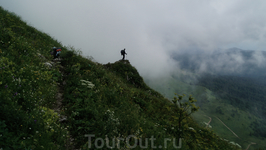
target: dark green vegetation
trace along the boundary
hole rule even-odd
[[[266,103],[265,99],[266,87],[265,65],[263,63],[266,59],[265,52],[246,51],[237,49],[231,49],[232,51],[219,52],[208,55],[200,54],[183,55],[177,56],[182,70],[165,77],[164,79],[159,79],[155,80],[145,79],[149,86],[153,88],[169,98],[173,97],[175,93],[184,93],[188,95],[191,94],[198,99],[196,104],[200,107],[199,111],[193,115],[195,120],[199,123],[208,122],[210,117],[212,118],[211,125],[215,133],[224,138],[239,143],[244,148],[248,147],[249,144],[253,142],[258,144],[250,146],[250,149],[266,148],[265,140],[266,124],[266,113],[265,109]],[[200,72],[201,61],[206,63],[205,72]],[[225,126],[227,126],[238,136],[236,136]],[[225,60],[227,61],[221,61],[218,59]],[[260,60],[256,60],[259,56]],[[259,65],[258,61],[262,64]]]
[[[50,68],[45,63],[51,58],[47,50],[49,50],[53,45],[58,46],[61,44],[49,36],[29,26],[17,16],[6,11],[0,8],[0,111],[0,149],[6,150],[11,149],[63,149],[65,141],[63,137],[67,135],[67,131],[58,123],[58,115],[54,113],[54,111],[50,109],[55,101],[55,95],[57,91],[57,84],[55,80],[56,75],[58,72],[58,68]]]
[[[130,65],[128,61],[119,61],[112,64],[102,65],[91,61],[75,53],[75,51],[67,51],[62,54],[63,59],[62,64],[65,68],[66,79],[66,84],[64,88],[64,107],[65,111],[68,116],[68,123],[71,135],[75,138],[76,147],[88,148],[88,138],[83,137],[86,134],[95,134],[95,137],[106,139],[106,135],[110,139],[125,138],[131,135],[135,135],[138,140],[143,139],[153,137],[156,138],[155,146],[164,145],[164,138],[175,138],[179,135],[178,128],[178,124],[180,117],[178,117],[179,108],[168,100],[155,91],[151,89],[145,84],[135,68]],[[210,130],[196,124],[189,116],[181,120],[182,121],[183,149],[202,149],[207,148],[214,149],[221,147],[231,149],[237,149],[237,147],[230,146],[226,141],[222,140],[214,134]],[[169,143],[167,149],[173,148],[173,143]],[[120,142],[122,147],[126,147],[126,142]],[[95,143],[95,138],[92,138],[92,143]],[[129,143],[134,146],[134,140]],[[151,148],[151,143],[149,142],[148,148]]]
[[[254,115],[259,113],[251,111],[248,111],[246,108],[244,109],[231,105],[226,99],[222,99],[218,94],[210,90],[205,87],[198,85],[192,84],[190,83],[195,83],[190,80],[185,80],[185,78],[181,76],[173,76],[176,78],[170,77],[166,77],[162,81],[161,79],[155,80],[145,80],[149,86],[154,88],[155,90],[159,91],[167,97],[173,97],[175,92],[178,93],[192,94],[195,97],[197,97],[196,105],[200,107],[199,111],[194,114],[193,117],[199,124],[205,124],[210,121],[209,117],[212,118],[210,125],[212,126],[213,131],[221,137],[230,141],[233,141],[239,144],[244,148],[248,147],[249,144],[253,142],[258,144],[250,146],[250,150],[261,148],[265,148],[265,138],[263,134],[265,130],[265,125],[263,117],[261,115]],[[225,126],[227,126],[238,136],[236,136]]]
[[[103,65],[92,61],[82,56],[71,47],[64,47],[58,42],[46,34],[39,31],[23,22],[19,17],[0,8],[0,27],[1,31],[0,38],[0,68],[0,113],[0,149],[6,150],[11,149],[60,149],[64,150],[70,147],[69,142],[73,140],[73,144],[77,148],[87,149],[89,143],[86,134],[93,134],[96,136],[91,141],[94,148],[96,138],[110,139],[125,138],[130,135],[135,135],[129,141],[130,145],[134,145],[135,139],[143,142],[142,146],[147,145],[147,149],[152,149],[152,144],[150,140],[144,144],[145,138],[155,137],[154,146],[166,146],[166,149],[173,149],[173,140],[180,134],[182,138],[182,149],[239,149],[238,147],[226,141],[221,139],[210,129],[198,124],[190,117],[185,113],[195,112],[194,101],[193,97],[184,97],[180,102],[185,104],[187,111],[184,111],[145,84],[135,68],[130,65],[129,61],[120,61],[110,64]],[[52,62],[52,57],[49,52],[53,46],[62,47],[62,62]],[[58,113],[53,110],[58,107],[58,101],[57,94],[60,88],[63,92],[64,96],[62,100],[62,105]],[[59,115],[67,115],[67,119],[59,122]],[[120,141],[120,148],[126,148],[126,141]],[[165,145],[165,138],[172,139]],[[182,115],[187,117],[180,118],[179,112],[183,112]],[[180,130],[178,130],[178,123],[181,122]],[[134,149],[141,149],[140,144]],[[102,148],[106,150],[106,145]],[[109,146],[113,145],[110,141]]]
[[[266,100],[265,102],[266,97],[265,92],[266,94],[266,82],[265,77],[250,77],[228,76],[219,76],[207,75],[199,79],[199,85],[206,87],[214,92],[216,96],[222,99],[227,103],[231,104],[231,105],[244,111],[250,112],[252,114],[256,116],[260,116],[264,120],[253,122],[249,126],[253,128],[254,132],[250,133],[250,135],[259,137],[266,138]],[[236,116],[233,112],[232,117]],[[219,111],[222,112],[222,110]]]

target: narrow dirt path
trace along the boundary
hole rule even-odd
[[[240,139],[242,139],[237,135],[227,126],[217,117],[215,116],[221,123],[231,131],[234,135]],[[251,142],[250,143],[248,146],[245,150],[248,150],[250,146],[255,144],[257,143]],[[248,142],[248,141],[247,140],[247,142]]]
[[[226,124],[225,126],[225,123],[219,119],[219,118],[215,116],[215,118],[216,118],[228,129],[238,138],[241,139],[238,135],[231,130]],[[251,142],[250,143],[245,150],[248,150],[250,146],[255,144],[257,143]],[[204,115],[209,118],[210,118],[210,121],[208,122],[206,127],[211,123],[212,119],[211,117]]]
[[[212,118],[208,116],[204,115],[205,116],[209,118],[210,119],[206,126],[206,129],[208,127],[212,120]]]
[[[55,97],[56,99],[56,101],[53,107],[53,109],[57,114],[58,112],[59,118],[59,122],[63,124],[66,120],[67,122],[67,116],[63,115],[62,112],[63,105],[62,105],[64,89],[65,82],[64,77],[64,68],[60,63],[60,59],[56,59],[58,60],[54,60],[55,67],[59,67],[60,71],[63,81],[59,82],[57,82],[57,93]],[[68,137],[65,144],[66,150],[78,150],[76,149],[75,149],[73,141],[75,141],[74,140],[70,134],[69,130],[68,132],[68,135],[65,137]],[[68,130],[67,127],[66,129]]]
[[[251,145],[256,144],[256,143],[251,142],[245,150],[248,150]]]
[[[235,133],[227,126],[217,117],[215,116],[221,123],[233,133],[236,137],[240,139],[239,136]]]

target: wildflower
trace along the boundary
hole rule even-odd
[[[7,85],[4,87],[7,88],[9,86]]]
[[[140,127],[141,132],[143,132],[143,129]]]
[[[88,87],[89,88],[93,88],[95,86],[92,82],[84,80],[80,80],[82,85],[84,85]]]
[[[207,127],[211,128],[213,127],[209,124],[205,122],[203,122]]]
[[[231,144],[239,147],[240,149],[241,147],[238,143],[232,142],[228,142]]]
[[[234,144],[240,148],[243,148],[237,143]]]
[[[195,129],[191,127],[187,127],[191,130],[193,130]]]

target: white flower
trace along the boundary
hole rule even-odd
[[[108,121],[110,121],[116,124],[117,125],[121,124],[120,123],[119,119],[115,117],[114,112],[115,111],[110,111],[109,109],[104,113],[107,114],[109,118],[108,117]]]
[[[52,67],[52,63],[48,62],[45,62],[44,65],[48,67]]]
[[[209,124],[205,122],[203,122],[207,127],[211,128],[213,127]]]
[[[83,85],[87,86],[87,87],[92,89],[95,85],[91,82],[89,81],[83,80],[79,80],[81,81],[81,85]]]
[[[232,142],[228,142],[231,144],[239,147],[240,149],[241,147],[238,143]]]
[[[187,127],[189,128],[188,129],[193,130],[195,129],[191,127]]]
[[[243,148],[237,143],[235,143],[237,147],[238,146],[239,148]]]

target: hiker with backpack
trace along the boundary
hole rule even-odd
[[[52,50],[51,55],[55,56],[54,57],[54,59],[59,57],[59,55],[61,52],[61,47],[59,48],[53,47]]]
[[[126,54],[127,55],[126,51],[125,53],[125,47],[122,51],[121,49],[121,55],[123,55],[122,61],[123,59],[124,61],[125,55]]]

